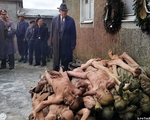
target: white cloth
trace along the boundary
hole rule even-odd
[[[6,120],[7,116],[5,113],[1,113],[0,116],[0,120]]]
[[[66,18],[62,18],[62,16],[60,16],[61,21],[63,21],[64,23],[65,19]]]

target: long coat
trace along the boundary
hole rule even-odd
[[[73,55],[73,49],[75,48],[76,44],[76,29],[74,19],[68,16],[65,17],[65,22],[64,24],[62,37],[61,39],[59,34],[60,28],[60,15],[59,15],[55,17],[54,17],[51,24],[50,33],[50,37],[48,41],[48,44],[52,46],[53,46],[54,61],[53,63],[55,67],[55,65],[59,66],[60,62],[60,58],[61,60],[65,60],[68,63],[72,61]],[[60,42],[61,40],[61,44]]]
[[[7,33],[7,29],[5,24],[0,18],[0,60],[5,59],[6,59],[6,39],[5,38]]]
[[[46,50],[47,46],[48,32],[48,28],[46,26],[42,26],[40,27],[36,26],[35,29],[34,35],[36,40],[35,41],[34,45],[35,47],[35,55],[36,63],[39,64],[40,64],[41,58],[42,55],[42,63],[45,64],[46,64]]]
[[[8,30],[8,33],[6,39],[6,47],[7,55],[10,55],[15,53],[14,42],[14,36],[16,32],[15,27],[13,22],[9,20],[8,22],[5,22],[6,26]]]

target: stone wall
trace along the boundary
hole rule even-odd
[[[9,1],[5,1],[7,2],[1,1],[0,2],[0,10],[3,9],[7,10],[9,19],[11,19],[14,23],[16,27],[18,20],[17,11],[19,10],[19,6],[18,2],[12,1],[13,2]]]
[[[141,31],[136,25],[134,22],[130,23],[123,23],[122,28],[119,33],[117,33],[114,35],[107,33],[104,27],[103,21],[104,21],[103,17],[104,9],[106,2],[105,0],[94,0],[94,23],[92,23],[94,27],[88,26],[87,24],[83,26],[83,25],[80,24],[80,0],[65,0],[66,3],[69,9],[70,9],[68,13],[70,16],[74,18],[76,24],[77,34],[77,45],[75,50],[74,51],[74,56],[81,60],[85,62],[86,61],[91,58],[98,57],[105,59],[108,59],[108,54],[109,49],[112,49],[114,53],[119,55],[123,53],[123,52],[127,52],[139,65],[144,66],[146,67],[149,72],[150,60],[150,54],[149,56],[150,50],[150,36],[143,33]]]

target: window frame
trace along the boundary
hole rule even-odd
[[[89,23],[93,23],[94,19],[94,0],[80,0],[80,23],[84,23],[85,24]]]
[[[135,21],[136,16],[134,15],[134,10],[131,11],[130,13],[125,13],[126,11],[124,11],[124,15],[123,16],[122,22],[132,22]],[[124,10],[129,8],[126,8],[125,4],[126,5],[126,2],[129,1],[131,2],[131,0],[123,0],[125,8]],[[134,0],[132,0],[133,1],[132,8],[133,9]],[[131,4],[130,4],[131,5]],[[127,6],[128,7],[128,6]],[[133,12],[132,11],[133,11]],[[132,13],[131,12],[132,12]]]

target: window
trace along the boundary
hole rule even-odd
[[[93,23],[94,13],[94,0],[80,0],[80,22],[83,23]]]
[[[134,12],[133,8],[134,0],[123,0],[124,4],[124,17],[123,21],[134,21],[135,19]]]

